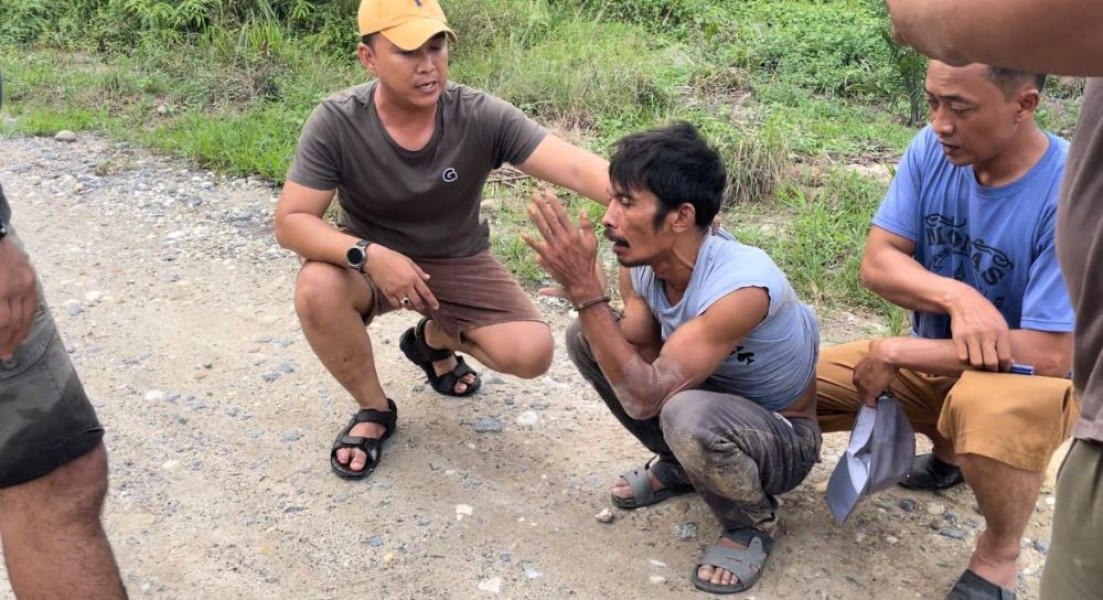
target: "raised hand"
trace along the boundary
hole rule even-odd
[[[533,200],[528,209],[528,214],[540,233],[542,242],[527,233],[522,237],[537,254],[537,264],[562,286],[562,295],[574,303],[605,295],[604,274],[597,265],[597,239],[591,223],[584,212],[580,212],[578,226],[574,224],[552,191],[534,192]]]

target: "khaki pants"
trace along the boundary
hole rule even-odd
[[[937,426],[939,433],[952,442],[956,453],[981,455],[1023,470],[1038,472],[1045,470],[1054,452],[1070,434],[1079,414],[1079,405],[1069,380],[1060,378],[967,371],[959,378],[930,375],[902,368],[889,389],[902,405],[910,420],[917,428]],[[817,415],[823,432],[850,430],[861,404],[852,380],[855,365],[867,355],[869,340],[823,349],[817,367]]]

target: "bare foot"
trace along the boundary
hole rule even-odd
[[[362,450],[353,448],[339,448],[336,453],[337,460],[340,464],[348,466],[351,471],[360,471],[365,468],[367,460],[367,456]],[[384,425],[377,423],[365,422],[356,424],[350,431],[348,435],[351,437],[362,437],[376,439],[380,438],[386,433],[387,429]]]
[[[698,578],[714,585],[729,587],[736,587],[741,583],[740,579],[732,572],[717,566],[709,565],[701,565],[696,573]],[[739,549],[746,549],[747,546],[721,535],[717,544],[722,546]],[[777,528],[776,524],[762,532],[766,537],[773,538]],[[761,572],[762,564],[753,564],[749,567],[755,573]]]
[[[626,478],[622,476],[616,481],[611,489],[611,494],[615,497],[626,500],[632,499],[634,494],[632,489]],[[656,492],[666,488],[654,475],[648,468],[647,475],[652,491]]]

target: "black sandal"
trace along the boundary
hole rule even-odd
[[[465,397],[475,393],[481,385],[481,380],[476,372],[467,365],[463,357],[447,349],[437,349],[429,347],[425,341],[424,330],[429,318],[422,318],[415,327],[410,328],[400,337],[400,348],[406,357],[423,371],[433,389],[439,393],[455,397]],[[432,363],[438,361],[445,360],[454,356],[458,364],[453,370],[442,375],[437,375]],[[470,374],[474,376],[472,383],[465,383],[467,389],[459,394],[454,389],[460,379]]]
[[[964,477],[959,467],[941,460],[931,454],[924,454],[916,457],[910,470],[903,481],[898,484],[903,487],[915,490],[929,491],[944,490],[964,483]]]
[[[397,408],[393,400],[388,398],[389,412],[380,411],[372,409],[362,409],[353,415],[348,424],[337,436],[331,449],[331,468],[339,476],[346,479],[362,479],[374,471],[382,457],[383,443],[392,435],[396,428]],[[342,449],[357,449],[363,451],[367,457],[365,465],[362,470],[352,470],[350,466],[352,458],[347,465],[340,463],[337,458],[337,452]],[[385,433],[379,438],[367,438],[359,436],[350,436],[350,431],[355,425],[366,422],[377,423],[386,427]]]
[[[981,577],[971,570],[966,569],[957,581],[947,596],[945,600],[1016,600],[1016,593],[1010,590],[997,585]]]

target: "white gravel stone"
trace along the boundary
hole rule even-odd
[[[494,577],[483,581],[478,584],[478,589],[495,594],[500,593],[503,580],[499,577]]]
[[[534,411],[526,411],[517,416],[516,422],[519,426],[526,427],[531,427],[536,425],[540,419],[539,415]]]

